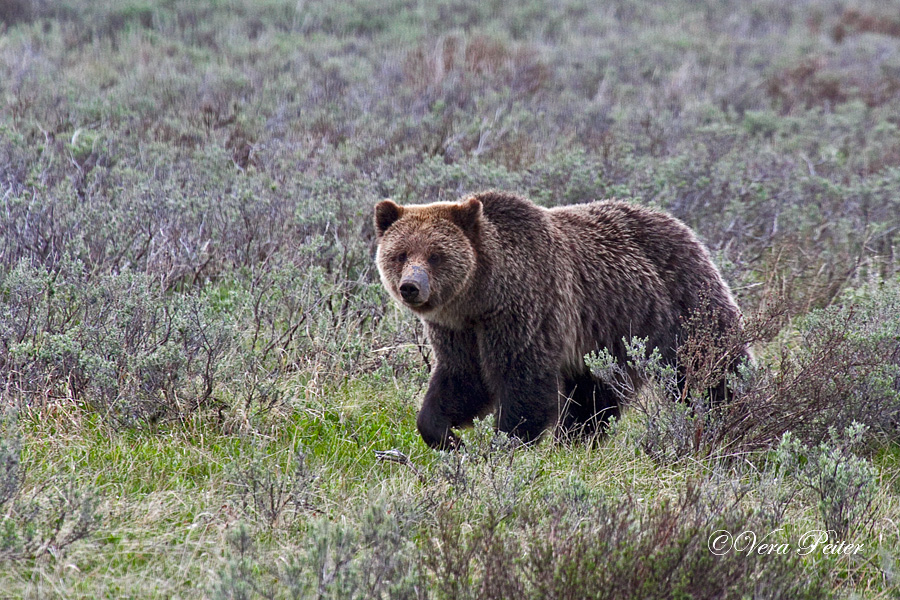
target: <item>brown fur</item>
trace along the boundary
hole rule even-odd
[[[376,205],[377,263],[382,282],[394,298],[420,316],[437,358],[417,424],[424,441],[433,447],[444,448],[456,443],[451,428],[469,425],[473,419],[495,412],[499,429],[531,441],[556,424],[591,430],[620,410],[614,392],[590,375],[582,357],[605,347],[620,361],[626,360],[623,338],[649,337],[649,346],[659,348],[666,360],[673,362],[686,319],[705,301],[716,316],[718,330],[740,326],[740,311],[703,245],[683,223],[665,214],[614,200],[547,209],[512,194],[493,191],[472,195],[459,202],[400,207],[388,199]]]

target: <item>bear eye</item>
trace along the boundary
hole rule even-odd
[[[429,256],[428,261],[431,266],[437,266],[443,261],[443,257],[439,254],[433,253]]]
[[[395,261],[401,264],[404,264],[407,260],[407,255],[405,252],[399,254],[395,256]]]

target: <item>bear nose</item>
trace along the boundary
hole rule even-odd
[[[425,269],[419,266],[410,266],[405,272],[400,282],[399,289],[400,294],[404,302],[408,304],[422,304],[428,301],[430,294],[429,277]]]
[[[420,290],[419,286],[413,282],[408,282],[401,284],[400,289],[401,297],[406,301],[415,301],[415,300],[419,294]]]

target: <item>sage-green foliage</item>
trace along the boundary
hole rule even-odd
[[[227,569],[212,591],[213,597],[438,598],[554,598],[741,597],[749,589],[756,589],[755,597],[825,598],[831,595],[819,569],[803,570],[797,556],[764,556],[734,552],[715,557],[708,549],[708,537],[715,530],[749,528],[771,532],[784,524],[765,510],[740,507],[736,495],[720,491],[707,497],[701,489],[716,485],[712,477],[689,482],[675,497],[649,503],[632,495],[610,496],[585,482],[586,473],[543,473],[551,456],[537,452],[523,455],[520,447],[494,432],[492,423],[483,420],[466,439],[466,450],[442,456],[424,471],[427,482],[414,492],[416,502],[406,493],[370,496],[352,526],[335,518],[311,517],[307,530],[307,544],[288,557],[271,557],[261,550],[261,536],[242,524],[230,534]],[[615,456],[599,454],[595,460],[614,462]]]
[[[895,440],[900,411],[900,288],[896,282],[882,282],[853,289],[827,308],[812,311],[797,319],[796,326],[782,330],[784,339],[766,349],[770,352],[741,364],[725,378],[733,396],[729,401],[710,406],[705,389],[690,385],[684,369],[664,361],[658,349],[648,349],[645,339],[623,340],[627,356],[625,365],[619,365],[607,349],[586,356],[586,364],[625,401],[641,424],[635,442],[660,465],[712,454],[722,456],[777,446],[784,435],[792,432],[797,442],[816,445],[833,438],[833,431],[851,430],[868,445]],[[756,315],[748,319],[747,330],[754,331],[763,317]]]
[[[845,539],[851,528],[863,529],[869,525],[874,517],[873,505],[877,488],[877,471],[869,461],[854,454],[853,449],[864,442],[865,427],[855,422],[841,436],[832,428],[830,441],[824,441],[814,448],[807,447],[788,433],[784,435],[776,451],[776,460],[781,468],[796,479],[798,483],[812,492],[816,497],[820,514],[826,529],[839,539]]]
[[[634,338],[624,341],[627,356],[625,365],[620,365],[607,349],[586,356],[586,363],[594,375],[615,391],[622,403],[634,411],[641,424],[634,440],[646,454],[661,464],[689,459],[708,450],[711,436],[717,423],[704,400],[702,392],[695,390],[693,396],[683,397],[684,378],[675,365],[664,361],[658,348],[648,348],[646,338]]]
[[[59,556],[72,544],[89,536],[99,528],[102,517],[98,509],[98,500],[93,490],[80,485],[72,478],[64,475],[52,479],[36,490],[29,490],[26,481],[28,463],[22,457],[23,440],[13,413],[5,412],[0,415],[0,512],[0,561],[5,563],[40,558],[47,555]]]
[[[298,448],[287,465],[274,464],[263,455],[257,457],[250,451],[241,464],[234,464],[230,475],[231,483],[240,499],[239,506],[245,517],[255,520],[269,527],[288,526],[293,520],[301,518],[307,510],[315,510],[316,473],[309,467],[305,454]]]
[[[896,593],[896,430],[900,373],[897,238],[900,227],[900,24],[896,2],[647,1],[407,1],[0,0],[0,394],[4,415],[0,453],[0,591],[15,597],[420,598],[877,597]],[[743,367],[732,404],[722,409],[682,401],[679,371],[635,344],[631,359],[648,381],[608,436],[584,443],[548,439],[539,447],[523,447],[479,422],[458,454],[426,450],[415,429],[415,415],[433,359],[418,322],[391,305],[374,268],[373,204],[386,196],[403,203],[450,200],[491,186],[516,191],[547,207],[615,196],[669,211],[695,229],[732,287],[754,333],[755,364]],[[712,529],[782,530],[780,541],[824,523],[865,545],[865,556],[713,556],[705,546]],[[798,469],[771,460],[788,430]],[[813,474],[828,472],[827,454],[845,466],[832,481],[813,485]],[[854,420],[866,428],[858,448],[839,441]]]

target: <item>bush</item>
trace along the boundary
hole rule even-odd
[[[74,544],[91,536],[100,526],[102,517],[98,511],[99,498],[92,490],[81,487],[71,478],[60,476],[52,478],[37,490],[26,487],[26,473],[28,465],[22,462],[22,443],[14,413],[8,412],[0,413],[0,515],[0,564],[49,557],[58,559]]]
[[[227,567],[213,589],[213,597],[234,599],[260,596],[268,598],[303,598],[310,597],[344,599],[381,598],[413,599],[426,597],[413,538],[415,529],[398,503],[387,505],[376,502],[366,509],[353,526],[323,518],[312,519],[307,528],[305,544],[297,553],[277,558],[274,564],[258,553],[256,541],[250,528],[242,524],[235,529],[229,540],[229,559]]]
[[[827,532],[838,540],[846,540],[849,533],[868,529],[874,519],[877,482],[877,471],[869,461],[854,454],[854,449],[864,445],[866,427],[854,422],[841,436],[832,428],[829,439],[812,448],[803,444],[788,432],[782,438],[776,451],[776,462],[782,470],[815,495],[818,508]]]
[[[30,266],[25,259],[0,279],[0,303],[11,317],[0,322],[0,369],[5,375],[5,396],[10,402],[37,407],[62,398],[92,409],[124,426],[180,420],[198,412],[211,412],[221,419],[271,410],[285,399],[277,381],[286,373],[296,369],[356,373],[377,369],[377,364],[364,360],[366,336],[371,336],[384,311],[384,300],[374,294],[375,285],[341,280],[333,284],[322,270],[303,271],[291,263],[279,264],[275,259],[265,268],[223,284],[177,293],[168,292],[151,276],[137,272],[91,276],[79,260],[66,259],[54,273]],[[385,337],[396,334],[385,329]]]
[[[230,478],[239,507],[246,518],[255,520],[267,528],[289,528],[308,513],[316,513],[316,472],[309,467],[306,454],[297,449],[288,465],[283,466],[267,458],[260,450],[242,460],[240,465],[236,465]]]
[[[577,475],[559,479],[537,470],[545,463],[536,450],[520,447],[482,421],[464,435],[466,446],[458,452],[443,454],[425,471],[417,490],[387,490],[345,510],[343,518],[313,517],[308,521],[300,549],[285,556],[283,550],[264,552],[252,526],[238,526],[230,536],[228,564],[213,591],[214,597],[237,598],[258,595],[274,598],[315,596],[329,598],[661,598],[684,597],[723,598],[827,598],[832,596],[828,569],[809,569],[798,554],[779,555],[737,551],[713,553],[708,544],[716,530],[776,532],[769,542],[783,543],[784,512],[742,507],[740,496],[712,492],[713,479],[692,481],[682,486],[670,497],[639,497],[630,492],[613,498],[594,491]]]
[[[614,387],[639,415],[640,429],[636,440],[647,453],[660,463],[676,462],[689,456],[726,455],[774,447],[788,430],[801,442],[815,445],[829,438],[831,430],[843,431],[855,422],[864,426],[867,442],[896,440],[900,411],[900,332],[896,316],[900,311],[900,283],[888,282],[846,295],[840,304],[811,313],[799,321],[794,335],[781,340],[778,355],[762,355],[755,364],[744,364],[735,374],[722,370],[728,356],[752,339],[760,340],[775,332],[783,314],[780,309],[767,310],[746,320],[744,332],[734,339],[711,339],[701,333],[700,342],[689,338],[680,351],[678,365],[664,364],[657,349],[648,349],[642,340],[624,340],[628,349],[627,370],[646,383],[642,394],[635,395],[635,380],[606,352],[586,357],[591,370]],[[709,385],[725,374],[733,396],[726,402],[710,407],[704,396]]]
[[[735,553],[716,556],[708,547],[709,536],[718,529],[734,531],[779,529],[781,523],[771,512],[746,510],[719,497],[713,501],[702,492],[710,482],[693,482],[680,489],[676,498],[641,498],[629,493],[613,498],[592,493],[576,476],[552,486],[533,469],[535,462],[528,450],[497,447],[491,452],[473,454],[467,436],[461,476],[458,470],[451,481],[467,481],[468,486],[451,486],[452,493],[437,496],[432,518],[424,521],[419,547],[427,581],[436,598],[667,598],[675,597],[744,598],[748,593],[757,598],[813,598],[830,596],[829,587],[815,573],[806,571],[796,556],[765,556]],[[518,486],[523,479],[530,481],[526,488]],[[503,464],[499,474],[492,464]]]
[[[62,396],[125,423],[177,418],[212,404],[222,372],[222,362],[233,349],[237,335],[230,320],[222,318],[211,304],[203,302],[199,295],[168,298],[148,276],[134,273],[88,280],[79,261],[64,262],[55,274],[33,268],[23,261],[0,282],[5,306],[12,311],[13,319],[6,322],[8,336],[4,338],[1,364],[14,385],[6,389],[23,407]]]
[[[761,358],[760,365],[746,373],[737,398],[723,415],[720,438],[723,444],[736,450],[773,447],[788,430],[802,443],[816,445],[829,439],[831,431],[844,431],[854,423],[863,424],[868,442],[896,440],[900,411],[900,325],[896,317],[900,308],[900,285],[895,281],[869,287],[845,295],[838,304],[810,314],[799,320],[795,335],[783,340],[777,355]]]

